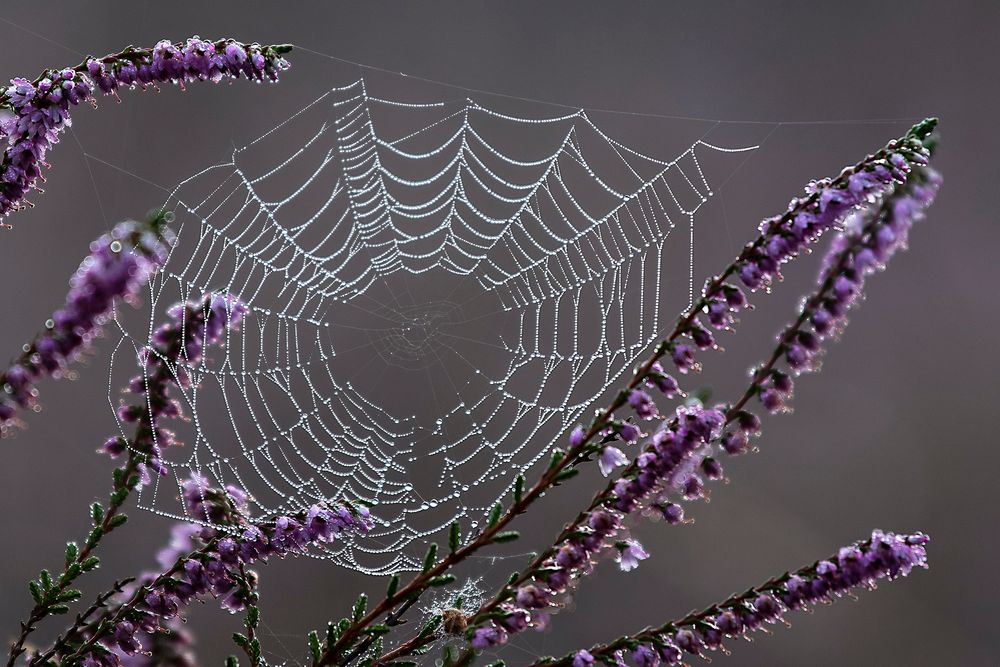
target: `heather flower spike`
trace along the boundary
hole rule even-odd
[[[72,278],[64,307],[54,313],[43,332],[36,337],[0,376],[0,435],[6,434],[14,423],[18,409],[37,409],[37,381],[47,375],[58,377],[65,373],[69,364],[85,353],[90,342],[99,335],[117,299],[133,304],[137,301],[139,291],[165,260],[174,237],[168,225],[173,218],[170,212],[162,211],[151,215],[143,222],[125,221],[92,243],[90,254],[85,258]]]
[[[156,648],[182,657],[186,655],[183,644],[165,637],[161,629],[175,627],[182,611],[192,601],[209,595],[219,598],[222,607],[235,611],[254,605],[256,576],[245,567],[271,557],[298,553],[333,540],[344,530],[365,531],[370,528],[370,517],[365,506],[317,504],[299,515],[281,516],[266,525],[249,524],[244,515],[250,498],[240,487],[213,488],[205,477],[193,477],[183,484],[185,506],[191,520],[205,524],[181,523],[174,530],[171,545],[157,556],[166,574],[149,573],[121,592],[119,604],[105,610],[105,619],[121,619],[124,609],[130,620],[118,620],[104,627],[104,632],[90,634],[83,648],[64,660],[83,660],[84,664],[127,663]],[[140,352],[144,373],[130,381],[129,392],[145,395],[142,402],[120,407],[119,418],[136,424],[135,436],[127,443],[121,438],[111,438],[102,449],[115,458],[127,452],[127,461],[115,478],[123,485],[116,490],[108,509],[95,515],[95,522],[114,528],[114,518],[128,492],[137,485],[150,483],[152,474],[167,474],[160,458],[163,447],[180,445],[161,422],[181,415],[179,403],[171,397],[170,386],[190,382],[182,365],[196,363],[209,347],[222,341],[227,331],[237,328],[248,308],[234,295],[209,294],[199,301],[177,304],[168,310],[169,321],[154,331],[154,346]]]
[[[638,438],[639,432],[632,424],[613,421],[613,411],[628,405],[640,419],[652,419],[660,414],[655,402],[641,387],[657,388],[667,399],[681,394],[677,381],[664,371],[660,361],[668,357],[678,372],[688,374],[700,370],[697,351],[719,347],[710,329],[731,329],[737,314],[750,306],[743,288],[729,281],[739,279],[751,292],[764,287],[780,277],[780,266],[798,256],[828,231],[835,228],[860,209],[878,204],[908,178],[911,172],[927,164],[930,152],[924,144],[936,126],[936,119],[928,119],[914,126],[903,136],[851,167],[845,168],[837,177],[810,182],[803,197],[793,199],[783,214],[767,219],[760,224],[760,233],[721,274],[707,281],[701,297],[679,319],[673,331],[657,348],[652,358],[636,370],[634,378],[607,410],[598,413],[589,427],[578,427],[570,433],[568,459],[572,460],[598,452],[602,445],[589,442],[598,434],[606,434],[609,428],[628,442]],[[800,370],[806,358],[804,346],[792,346],[787,351]],[[763,397],[776,412],[784,408],[781,394],[770,392]],[[730,442],[732,451],[740,449],[738,442]]]
[[[89,57],[75,67],[46,70],[34,82],[23,78],[12,79],[9,87],[0,91],[0,108],[11,112],[0,120],[0,141],[4,147],[0,170],[0,221],[12,212],[29,205],[25,198],[31,189],[37,189],[37,181],[44,181],[42,171],[48,151],[58,140],[63,130],[71,124],[70,109],[84,102],[95,104],[95,92],[116,96],[120,88],[144,88],[164,83],[174,83],[183,88],[187,82],[204,81],[219,82],[243,77],[253,81],[277,81],[279,72],[290,67],[284,56],[293,48],[288,45],[245,44],[228,39],[209,41],[194,37],[181,44],[163,40],[148,50],[130,47],[118,53],[98,58]]]
[[[532,666],[575,666],[579,664],[591,665],[597,660],[604,661],[623,651],[630,655],[632,665],[681,665],[689,655],[706,657],[711,651],[725,651],[724,640],[743,638],[778,622],[789,612],[805,610],[849,594],[856,588],[874,589],[879,580],[891,581],[907,575],[915,568],[926,568],[926,552],[927,536],[919,533],[909,535],[889,533],[875,530],[869,539],[841,548],[836,554],[793,572],[781,575],[704,610],[641,632],[570,654],[560,659],[541,659]]]
[[[546,592],[546,599],[555,604],[572,590],[581,577],[592,571],[597,557],[617,543],[629,517],[646,512],[665,518],[668,523],[679,523],[684,513],[665,514],[662,508],[705,497],[704,479],[724,479],[724,472],[717,456],[743,453],[749,449],[749,438],[760,434],[760,419],[743,408],[749,397],[763,393],[762,379],[771,378],[776,358],[787,353],[791,341],[797,341],[804,352],[817,349],[818,342],[802,338],[800,327],[809,317],[815,303],[827,304],[845,266],[838,260],[827,257],[817,294],[806,300],[797,322],[780,337],[776,355],[755,374],[743,399],[731,406],[721,405],[708,409],[696,403],[678,408],[674,417],[652,435],[639,456],[591,502],[590,507],[561,532],[560,539],[529,566],[516,581]],[[875,220],[858,231],[856,223],[847,224],[834,240],[831,252],[846,256],[847,270],[854,270],[852,258],[865,257],[879,244],[879,257],[887,259],[903,239],[912,221],[932,202],[939,177],[925,165],[929,152],[921,142],[934,125],[931,121],[902,139],[913,158],[913,165],[888,157],[900,182],[889,190],[885,199],[859,215]],[[519,606],[508,588],[480,610],[480,614],[497,611],[513,615],[532,611]],[[553,554],[560,554],[569,546],[579,555],[573,562],[559,562]],[[790,378],[778,376],[774,391],[790,391]],[[899,232],[890,244],[878,230],[887,227]],[[845,170],[844,188],[855,171]],[[866,263],[860,273],[867,273],[875,263]],[[529,621],[524,627],[538,627],[548,622],[538,624]],[[669,344],[659,348],[664,354],[673,348]],[[496,623],[504,627],[503,615]]]
[[[270,558],[298,554],[332,541],[345,531],[367,531],[371,522],[363,506],[346,505],[329,506],[318,504],[298,515],[282,516],[265,524],[250,524],[245,517],[248,495],[236,487],[216,488],[203,477],[193,477],[184,483],[184,499],[191,518],[208,517],[224,529],[181,523],[174,527],[170,544],[157,555],[164,572],[143,574],[136,583],[124,589],[98,619],[105,630],[86,635],[89,645],[60,657],[64,663],[75,659],[96,664],[112,655],[112,664],[157,664],[143,661],[141,653],[158,648],[184,654],[183,642],[167,642],[162,629],[178,628],[185,608],[195,601],[215,597],[223,608],[236,612],[255,605],[257,574],[247,568]]]

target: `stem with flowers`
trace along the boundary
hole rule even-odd
[[[84,102],[96,106],[95,89],[106,95],[116,95],[120,88],[143,89],[161,83],[175,83],[183,87],[186,82],[232,80],[242,77],[257,81],[277,81],[279,72],[289,67],[283,56],[292,50],[290,45],[245,44],[231,39],[209,41],[194,37],[179,44],[164,39],[151,48],[126,47],[123,51],[98,58],[88,57],[74,67],[44,70],[33,82],[23,78],[12,79],[10,87],[0,90],[0,109],[10,110],[13,115],[0,123],[0,140],[5,146],[0,163],[0,220],[16,210],[32,206],[24,197],[41,181],[45,182],[41,172],[47,153],[70,123],[70,109]]]
[[[377,634],[365,633],[369,626],[404,602],[419,596],[430,587],[451,582],[445,572],[471,554],[496,541],[496,535],[516,537],[516,532],[502,530],[547,490],[577,474],[579,464],[599,454],[604,470],[607,451],[621,452],[607,443],[618,438],[632,443],[640,437],[639,429],[630,422],[615,420],[614,413],[628,404],[640,417],[651,418],[657,414],[651,399],[640,387],[647,385],[658,388],[669,397],[679,392],[676,381],[664,372],[659,362],[668,355],[681,373],[697,369],[693,349],[715,347],[713,336],[697,319],[703,312],[716,328],[728,328],[733,322],[732,313],[748,305],[740,289],[726,282],[735,275],[752,291],[766,285],[778,275],[779,267],[858,207],[887,194],[906,179],[912,168],[927,164],[927,151],[923,144],[937,123],[930,119],[913,127],[907,134],[832,179],[812,185],[807,196],[793,201],[786,212],[762,223],[761,232],[721,274],[708,281],[701,297],[680,317],[677,324],[607,407],[598,413],[587,428],[579,427],[571,434],[567,451],[555,450],[548,468],[526,494],[523,490],[523,477],[515,482],[514,503],[504,511],[498,504],[490,515],[487,528],[459,549],[457,537],[449,554],[435,563],[436,545],[428,552],[423,570],[401,589],[390,584],[389,594],[365,616],[331,625],[326,647],[313,651],[314,666],[349,664],[371,646]],[[687,446],[693,450],[707,446],[720,426],[738,419],[749,419],[738,407],[726,415],[704,411],[697,415],[685,413],[682,418],[699,421]],[[538,574],[545,561],[553,555],[554,548],[538,555],[496,598],[471,618],[469,634],[476,633],[476,623],[491,619],[490,614],[505,599],[515,594],[517,587]],[[590,507],[560,533],[557,545],[575,532],[605,497],[598,493]],[[428,644],[442,634],[423,632],[403,643],[411,650]],[[624,542],[621,548],[628,559],[643,558],[641,549]],[[396,659],[404,653],[395,651],[383,659]],[[663,433],[680,428],[676,420]],[[457,523],[450,529],[453,537],[459,533]],[[635,461],[628,470],[633,472],[639,464]],[[605,535],[618,526],[606,526]],[[678,341],[683,335],[692,343]],[[600,434],[601,442],[590,444]]]
[[[747,451],[748,437],[759,435],[759,419],[744,408],[756,396],[770,413],[781,412],[792,389],[791,376],[777,367],[782,358],[793,374],[809,370],[823,340],[843,326],[845,314],[860,293],[866,276],[884,264],[905,243],[910,226],[933,201],[939,178],[929,167],[920,166],[877,208],[850,222],[849,227],[839,232],[826,258],[816,291],[802,303],[798,317],[782,331],[772,355],[753,372],[749,387],[737,402],[708,411],[683,407],[654,437],[622,474],[594,497],[586,510],[564,528],[554,543],[469,619],[471,646],[455,664],[468,664],[477,648],[505,641],[507,636],[532,626],[531,615],[554,605],[554,599],[593,568],[592,556],[612,544],[620,549],[619,561],[625,566],[630,550],[634,560],[649,556],[631,543],[613,543],[625,518],[650,507],[670,523],[679,523],[683,516],[681,508],[667,497],[674,491],[688,501],[702,496],[702,482],[696,471],[711,479],[722,479],[722,468],[712,454],[739,454]],[[687,423],[695,415],[710,416],[706,425],[693,431]]]

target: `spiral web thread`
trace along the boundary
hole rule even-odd
[[[180,396],[190,420],[177,429],[184,446],[162,452],[170,472],[141,494],[139,506],[161,514],[184,517],[177,486],[194,471],[219,484],[237,484],[252,494],[254,518],[261,521],[323,501],[360,498],[372,502],[373,532],[331,545],[324,557],[369,574],[418,568],[412,544],[426,541],[458,518],[471,531],[519,473],[546,459],[550,450],[651,346],[693,295],[694,216],[713,193],[703,162],[756,148],[725,149],[698,139],[674,159],[660,160],[630,148],[602,131],[583,110],[552,117],[517,117],[473,102],[395,102],[370,95],[363,79],[329,91],[222,162],[180,183],[165,203],[177,213],[178,243],[164,269],[151,284],[148,316],[137,324],[118,319],[124,337],[113,359],[112,374],[134,372],[134,353],[144,346],[170,304],[211,292],[233,292],[251,308],[241,328],[194,367],[180,360],[196,382]],[[666,243],[678,226],[682,238]]]

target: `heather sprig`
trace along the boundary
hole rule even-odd
[[[255,81],[276,81],[280,72],[289,66],[284,57],[292,48],[288,45],[246,44],[229,39],[211,41],[193,37],[179,44],[164,39],[151,48],[129,47],[120,52],[99,58],[89,57],[75,67],[46,70],[34,82],[23,78],[12,79],[10,86],[0,92],[0,109],[9,109],[11,113],[0,123],[0,140],[5,146],[0,169],[0,221],[12,212],[29,205],[25,198],[29,190],[37,188],[48,151],[59,139],[61,132],[71,124],[70,109],[83,102],[95,104],[95,92],[115,96],[120,88],[144,88],[162,83],[173,83],[183,87],[186,82],[201,81],[216,82],[243,77]]]
[[[90,253],[82,262],[70,281],[70,288],[63,306],[46,323],[44,331],[35,337],[0,375],[0,436],[8,434],[15,424],[18,410],[37,408],[37,381],[48,375],[59,377],[65,373],[69,365],[87,350],[89,344],[99,334],[110,315],[116,301],[134,304],[141,288],[165,261],[173,240],[173,234],[169,226],[173,215],[168,211],[159,211],[148,216],[143,222],[124,221],[91,244]]]
[[[656,348],[650,358],[637,368],[631,380],[608,407],[598,412],[588,427],[579,426],[570,433],[567,450],[555,449],[547,469],[530,489],[525,489],[523,477],[515,482],[513,503],[506,509],[499,505],[491,512],[487,527],[464,544],[457,543],[441,560],[436,560],[436,547],[422,570],[404,586],[396,588],[360,619],[344,619],[313,654],[314,667],[351,662],[374,642],[364,631],[381,617],[390,618],[402,604],[427,590],[456,564],[484,546],[517,537],[517,533],[504,528],[549,489],[576,475],[578,464],[597,456],[606,475],[623,460],[624,453],[609,443],[618,440],[635,443],[643,434],[633,422],[614,417],[617,410],[630,406],[643,418],[654,418],[658,411],[643,387],[658,390],[669,398],[681,394],[677,381],[660,364],[666,356],[682,374],[698,369],[694,349],[715,347],[714,339],[699,318],[724,302],[728,318],[708,317],[714,328],[730,328],[734,314],[748,305],[743,291],[726,281],[738,274],[751,291],[766,285],[779,275],[778,268],[861,205],[874,203],[904,180],[913,167],[927,164],[928,151],[922,143],[937,123],[929,119],[911,128],[905,135],[833,178],[811,183],[804,197],[792,200],[786,212],[761,224],[761,232],[720,275],[708,281],[702,296],[680,318],[672,331]],[[719,436],[724,422],[721,411],[698,408],[684,408],[681,446],[694,451]],[[515,632],[527,626],[522,608],[530,604],[535,611],[548,605],[549,596],[537,588],[524,591],[525,603],[518,613],[502,614]],[[509,630],[491,621],[486,627],[475,624],[468,631],[477,648],[503,643]],[[645,556],[639,544],[627,538],[616,543],[620,562],[629,567]],[[574,548],[561,555],[573,568],[586,565],[590,554]],[[546,551],[516,581],[517,586],[534,576],[545,558],[556,554]],[[611,514],[601,539],[618,532],[619,523]],[[568,571],[560,565],[557,571],[567,571],[564,582],[554,573],[552,582],[562,590],[571,583]],[[492,606],[474,617],[478,624],[489,618]],[[742,279],[749,273],[760,273],[758,281]],[[516,585],[507,585],[504,593],[515,596]],[[423,636],[421,646],[433,640],[434,634]],[[700,495],[700,489],[689,489],[692,494]],[[577,521],[584,521],[589,517],[583,513]]]
[[[862,588],[874,589],[879,580],[891,581],[907,575],[915,568],[927,568],[926,553],[927,536],[922,534],[895,534],[874,530],[870,538],[844,547],[829,557],[792,572],[787,572],[705,609],[655,627],[555,659],[544,658],[533,663],[533,667],[550,666],[588,667],[599,662],[610,665],[622,665],[622,658],[635,667],[653,667],[657,665],[681,665],[686,655],[706,657],[705,652],[724,650],[723,640],[747,637],[782,620],[787,612],[805,610],[850,594],[853,589]]]
[[[166,470],[161,461],[161,448],[175,443],[172,432],[163,427],[161,421],[181,415],[179,405],[170,395],[171,385],[186,383],[186,375],[172,365],[185,355],[189,363],[200,358],[206,346],[219,342],[223,329],[236,327],[246,308],[233,296],[208,295],[200,305],[186,304],[171,309],[172,322],[157,330],[153,347],[144,349],[140,359],[148,371],[130,382],[131,391],[143,394],[143,402],[121,407],[119,414],[123,419],[137,425],[130,441],[119,435],[108,440],[101,449],[115,458],[125,454],[125,462],[113,471],[112,490],[106,503],[94,503],[90,509],[92,527],[82,547],[72,542],[68,544],[62,572],[55,578],[45,570],[29,586],[35,604],[17,639],[11,646],[8,665],[12,665],[23,651],[24,643],[40,621],[51,615],[65,613],[69,604],[79,599],[81,592],[71,587],[81,575],[97,568],[101,561],[94,553],[103,538],[127,522],[127,516],[121,510],[127,498],[138,485],[151,483],[151,474],[163,474]]]
[[[759,435],[760,418],[744,409],[748,400],[757,395],[766,407],[773,407],[770,392],[780,392],[783,404],[791,392],[791,377],[776,366],[783,357],[796,373],[807,366],[797,362],[814,358],[823,336],[829,335],[860,292],[865,276],[886,262],[904,242],[910,226],[932,202],[940,179],[930,167],[918,166],[879,206],[860,213],[837,234],[824,261],[816,293],[803,301],[798,318],[781,333],[772,356],[752,374],[750,385],[741,399],[734,404],[707,409],[696,403],[678,408],[675,416],[655,432],[641,452],[607,488],[595,496],[588,508],[563,530],[557,540],[470,619],[469,643],[477,651],[506,641],[508,636],[533,626],[542,627],[548,623],[548,613],[580,578],[591,571],[599,554],[613,549],[623,570],[631,570],[648,555],[636,541],[628,537],[625,521],[641,511],[675,524],[683,521],[682,501],[704,497],[704,480],[722,479],[723,469],[716,456],[741,454],[749,448],[749,438]],[[822,312],[828,313],[821,332],[808,332],[804,327]]]
[[[564,460],[568,466],[596,455],[605,476],[628,460],[621,450],[609,443],[614,439],[635,443],[642,434],[635,424],[615,417],[616,410],[630,408],[640,420],[656,419],[661,415],[653,398],[645,389],[656,389],[669,399],[682,394],[675,378],[666,372],[661,363],[667,357],[681,374],[699,370],[696,351],[718,347],[712,330],[732,330],[737,313],[749,306],[746,294],[729,280],[737,278],[751,291],[767,286],[780,277],[780,268],[861,207],[874,205],[905,181],[912,170],[927,164],[929,151],[924,142],[936,126],[936,119],[928,119],[914,126],[903,136],[851,167],[845,168],[836,178],[810,182],[806,189],[807,194],[790,202],[785,213],[762,221],[759,234],[721,274],[706,281],[702,296],[681,316],[671,333],[659,344],[650,358],[636,369],[632,379],[607,409],[597,413],[588,427],[577,426],[569,435],[569,448]]]
[[[213,523],[208,525],[183,522],[174,527],[171,544],[157,556],[164,571],[144,575],[125,596],[76,633],[77,642],[64,641],[63,664],[81,661],[85,665],[119,666],[122,656],[133,658],[156,640],[158,631],[167,623],[175,622],[193,601],[215,597],[226,610],[246,612],[247,634],[236,639],[255,665],[260,664],[261,650],[255,631],[259,618],[257,583],[258,575],[248,567],[272,558],[298,554],[336,539],[344,531],[367,531],[371,526],[368,512],[363,506],[345,503],[329,506],[318,504],[297,514],[281,516],[272,522],[252,524],[247,518],[248,495],[236,487],[214,488],[203,477],[193,476],[182,485],[186,511],[193,517],[207,516]]]

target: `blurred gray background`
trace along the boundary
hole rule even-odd
[[[823,373],[799,381],[792,415],[767,419],[760,453],[729,464],[730,485],[714,485],[711,502],[689,508],[697,523],[674,529],[651,523],[636,530],[654,557],[629,576],[604,565],[547,633],[528,635],[503,653],[509,664],[521,664],[675,617],[826,554],[876,528],[930,533],[931,570],[809,614],[790,614],[793,628],[732,645],[734,656],[712,655],[730,665],[1000,665],[997,632],[997,447],[990,416],[997,400],[997,230],[995,209],[998,89],[996,45],[1000,7],[986,2],[692,2],[178,3],[59,3],[7,1],[0,10],[0,45],[6,78],[78,62],[82,56],[195,35],[300,44],[280,86],[190,86],[188,91],[135,92],[74,113],[74,127],[51,154],[45,194],[33,197],[37,207],[10,218],[16,229],[0,233],[1,349],[16,352],[64,298],[67,280],[92,240],[119,219],[140,215],[164,200],[164,190],[263,132],[331,87],[367,75],[388,93],[424,85],[388,73],[349,66],[306,50],[469,88],[576,106],[691,118],[687,120],[593,113],[645,149],[690,142],[710,130],[736,144],[767,140],[700,215],[697,280],[722,266],[765,216],[779,212],[808,179],[836,173],[925,115],[940,115],[942,143],[936,162],[946,181],[938,202],[886,274],[875,277],[843,340],[826,355]],[[0,550],[0,636],[9,637],[30,606],[25,582],[41,567],[58,567],[64,541],[83,537],[87,503],[106,494],[110,465],[92,451],[116,427],[107,407],[108,356],[113,337],[99,343],[77,380],[42,384],[43,412],[28,417],[28,429],[0,445],[0,504],[5,547]],[[377,596],[385,583],[311,558],[272,563],[263,570],[264,644],[273,662],[301,663],[307,632],[343,615],[359,588]],[[816,261],[803,257],[769,299],[760,296],[724,355],[707,355],[703,382],[729,397],[816,274]],[[150,565],[170,522],[136,509],[127,528],[107,540],[104,565],[87,590]],[[547,497],[537,516],[523,518],[523,551],[543,546],[598,481],[589,475]],[[208,604],[191,614],[202,664],[221,664],[238,621]],[[486,575],[489,586],[522,560],[473,561],[467,574]],[[445,97],[463,95],[460,89],[425,84]],[[59,623],[49,623],[37,637],[49,637]],[[504,99],[469,92],[485,102]]]

